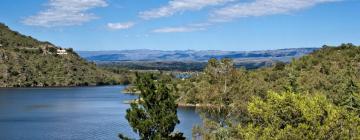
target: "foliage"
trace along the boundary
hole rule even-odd
[[[263,99],[256,97],[250,102],[247,108],[251,119],[249,123],[243,124],[239,124],[237,128],[234,130],[236,134],[236,138],[245,139],[292,139],[296,140],[305,139],[322,139],[326,140],[331,139],[355,139],[360,137],[360,118],[355,113],[347,111],[346,109],[333,105],[324,95],[318,94],[313,95],[290,93],[292,92],[280,93],[270,92],[265,99]]]
[[[357,85],[356,85],[351,79],[347,85],[347,88],[345,90],[345,94],[341,96],[341,100],[340,105],[345,107],[347,109],[352,111],[356,111],[359,115],[360,113],[360,96],[358,90],[359,90]]]
[[[195,129],[194,135],[201,135],[205,139],[211,138],[222,139],[227,139],[234,135],[233,129],[240,125],[242,127],[247,126],[252,119],[247,105],[252,98],[265,99],[268,97],[268,91],[273,91],[279,93],[287,92],[300,94],[309,96],[312,100],[320,94],[327,97],[327,102],[331,102],[337,108],[346,109],[347,111],[355,113],[360,116],[360,55],[360,47],[350,44],[342,44],[341,46],[335,47],[326,46],[310,54],[297,59],[293,59],[291,63],[287,64],[283,63],[276,63],[273,67],[256,69],[257,70],[234,69],[229,60],[218,60],[214,59],[210,60],[203,73],[199,75],[183,81],[179,81],[177,86],[180,97],[178,101],[181,103],[201,104],[206,107],[199,110],[202,115],[204,122],[204,127]],[[204,134],[214,134],[212,133],[220,134],[208,136]],[[285,112],[283,115],[290,115]],[[345,121],[350,121],[346,117]]]
[[[206,66],[206,62],[171,62],[173,61],[165,62],[143,61],[125,61],[123,62],[108,62],[102,63],[98,66],[102,67],[116,69],[123,69],[142,70],[153,70],[172,71],[201,71]]]
[[[156,79],[153,74],[146,74],[139,76],[138,74],[136,83],[137,87],[141,92],[137,103],[132,103],[131,108],[127,110],[126,118],[129,122],[132,127],[134,132],[138,133],[142,139],[185,139],[182,137],[182,133],[178,133],[172,134],[176,125],[176,124],[180,123],[177,116],[177,105],[175,102],[175,97],[171,95],[171,88],[168,87],[162,79]]]
[[[189,62],[175,61],[158,61],[160,62],[150,60],[148,61],[120,61],[112,62],[115,60],[110,60],[106,61],[100,61],[99,65],[100,67],[116,69],[121,69],[142,70],[153,70],[170,71],[195,72],[202,71],[206,68],[207,64],[206,62],[200,61]],[[270,66],[272,66],[270,65],[276,62],[270,59],[261,60],[254,58],[254,59],[239,61],[234,63],[234,66],[238,68],[255,69]],[[87,58],[91,60],[93,59],[89,58]]]
[[[289,91],[298,92],[323,93],[334,103],[338,105],[342,104],[345,95],[347,95],[350,91],[355,99],[360,92],[359,86],[360,82],[360,48],[351,44],[344,44],[338,47],[331,47],[325,46],[311,54],[294,60],[289,64],[278,63],[274,66],[269,68],[264,68],[253,70],[238,69],[234,70],[232,66],[228,68],[233,72],[229,73],[211,72],[211,69],[215,70],[221,68],[215,63],[221,63],[221,61],[213,59],[209,61],[209,63],[203,74],[184,81],[180,81],[178,86],[184,97],[196,97],[191,100],[184,98],[179,101],[181,102],[190,103],[188,101],[198,103],[209,102],[207,95],[208,96],[216,95],[215,91],[220,90],[224,90],[224,78],[228,78],[226,85],[228,92],[217,92],[221,94],[230,94],[225,96],[235,102],[246,101],[250,98],[243,98],[246,97],[257,96],[264,97],[269,90],[280,92]],[[351,91],[347,89],[352,85]],[[191,93],[187,90],[185,89],[191,89]],[[216,80],[208,79],[212,77]],[[212,88],[217,88],[216,90]]]
[[[251,82],[256,82],[249,79],[257,80],[253,79],[253,75],[248,75],[247,71],[243,69],[238,70],[233,66],[233,62],[229,59],[223,59],[219,61],[215,59],[210,59],[208,65],[204,70],[204,74],[198,77],[198,83],[195,83],[193,88],[195,89],[198,101],[198,103],[202,105],[202,107],[199,111],[203,117],[203,122],[204,128],[198,128],[194,130],[194,135],[201,135],[203,139],[208,139],[212,138],[219,139],[228,139],[229,133],[227,128],[232,126],[235,122],[233,121],[246,120],[246,116],[242,115],[247,111],[245,110],[247,101],[250,100],[253,95],[257,95],[260,96],[259,92],[255,90],[262,90],[262,88],[254,84],[256,83],[248,83]],[[206,135],[210,133],[215,133],[219,135]],[[245,89],[250,91],[241,91]],[[252,92],[251,95],[247,93]]]

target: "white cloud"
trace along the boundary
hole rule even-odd
[[[204,22],[202,23],[193,23],[188,25],[188,26],[197,27],[205,27],[210,26],[213,24],[209,22]]]
[[[280,14],[285,14],[293,11],[297,11],[300,10],[314,6],[318,4],[329,2],[340,1],[338,0],[254,0],[256,1],[245,3],[240,3],[233,5],[227,6],[214,11],[211,16],[211,20],[214,21],[228,21],[237,18],[253,17]]]
[[[205,28],[201,28],[187,27],[164,27],[166,28],[161,28],[153,30],[153,32],[158,33],[167,33],[182,32],[189,32],[198,31],[205,30]]]
[[[175,13],[187,11],[192,10],[200,10],[206,7],[210,6],[214,6],[224,4],[231,1],[235,1],[233,0],[171,0],[167,5],[159,8],[150,10],[148,11],[140,12],[140,14],[139,16],[144,19],[151,19],[165,17],[171,16],[175,14]]]
[[[81,25],[81,24],[92,20],[98,18],[93,14],[88,12],[88,10],[99,7],[105,7],[108,5],[105,0],[50,0],[48,4],[47,5],[47,9],[39,12],[38,14],[29,17],[24,20],[23,23],[27,25],[47,27],[62,26]]]
[[[125,23],[108,23],[107,25],[109,29],[115,30],[119,30],[128,29],[134,26],[136,24],[132,22],[127,22]]]
[[[179,12],[195,10],[200,10],[205,7],[212,6],[219,6],[215,10],[210,13],[210,18],[207,22],[191,24],[185,25],[187,26],[161,28],[153,30],[153,32],[161,33],[184,32],[190,32],[202,30],[206,30],[207,27],[212,25],[218,22],[229,21],[238,18],[242,18],[251,17],[272,15],[283,14],[287,14],[292,12],[301,10],[315,6],[319,4],[330,2],[340,1],[342,0],[255,0],[244,2],[239,2],[235,3],[234,1],[240,1],[238,0],[172,0],[165,6],[155,9],[149,11],[141,12],[140,17],[144,19],[149,19],[165,17],[170,16]]]

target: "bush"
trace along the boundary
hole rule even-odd
[[[280,93],[270,92],[267,97],[263,99],[256,97],[248,104],[248,109],[250,118],[250,122],[246,124],[240,124],[236,130],[237,136],[238,138],[247,139],[312,139],[355,139],[360,137],[360,118],[353,112],[349,112],[344,108],[336,106],[329,101],[324,95],[319,94],[313,95],[299,94],[287,92],[288,93]]]

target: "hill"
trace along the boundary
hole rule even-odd
[[[202,74],[183,81],[178,81],[179,96],[180,96],[179,102],[186,104],[196,104],[201,103],[206,104],[216,102],[219,96],[223,96],[235,103],[245,103],[254,96],[265,97],[269,91],[274,91],[279,93],[286,92],[305,93],[314,94],[321,93],[327,96],[327,98],[335,104],[341,106],[345,106],[353,110],[360,112],[360,50],[360,46],[356,46],[352,44],[343,44],[340,46],[323,46],[322,48],[300,58],[292,60],[288,65],[280,62],[271,67],[263,68],[249,71],[242,69],[234,69],[233,64],[230,60],[225,59],[221,60],[211,59]],[[209,98],[211,92],[214,98]],[[229,92],[224,93],[223,88]]]
[[[87,62],[71,49],[64,49],[63,54],[62,54],[57,51],[63,49],[47,42],[39,41],[29,36],[26,36],[12,30],[4,24],[0,24],[0,87],[37,87],[60,86],[85,86],[92,85],[115,84],[120,82],[120,76],[114,74],[104,70],[97,68],[95,64]]]

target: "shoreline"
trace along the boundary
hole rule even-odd
[[[77,88],[92,87],[101,87],[116,86],[126,86],[128,85],[120,84],[118,85],[97,85],[81,86],[41,86],[25,87],[0,87],[0,89],[47,89],[62,88]]]
[[[203,104],[193,104],[181,103],[177,103],[178,108],[203,108],[212,107],[215,105]],[[138,99],[134,99],[136,100],[129,100],[123,101],[123,104],[125,104],[138,103]]]

